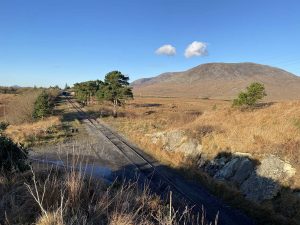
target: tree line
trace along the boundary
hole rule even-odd
[[[129,77],[124,75],[119,71],[112,71],[107,73],[105,77],[104,81],[99,80],[89,81],[74,84],[74,88],[75,96],[80,102],[83,106],[90,104],[93,100],[99,101],[103,101],[103,100],[112,102],[114,107],[114,116],[118,115],[117,114],[117,107],[124,104],[125,100],[134,98],[133,97],[132,89],[129,85]]]
[[[13,94],[17,93],[17,91],[18,89],[14,87],[8,87],[0,86],[0,94]]]

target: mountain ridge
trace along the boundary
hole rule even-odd
[[[245,89],[251,82],[260,82],[265,84],[268,95],[266,99],[273,100],[300,99],[300,77],[293,74],[282,69],[266,65],[247,62],[245,63],[212,63],[202,64],[182,72],[171,72],[163,73],[155,77],[139,79],[131,83],[135,95],[148,96],[177,97],[215,98],[216,99],[232,99],[241,91]]]

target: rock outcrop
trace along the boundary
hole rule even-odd
[[[230,178],[230,182],[231,181],[237,185],[241,185],[250,175],[252,171],[253,171],[255,167],[254,162],[247,158],[243,158],[245,159],[240,160],[240,163],[237,170],[236,171],[233,177]]]
[[[249,200],[256,202],[261,202],[275,197],[281,189],[282,184],[287,183],[295,174],[295,169],[288,163],[273,155],[266,156],[261,162],[257,162],[248,154],[242,154],[238,153],[236,154],[227,154],[218,157],[202,166],[203,169],[214,178],[217,180],[233,183],[245,196]]]
[[[152,143],[156,144],[161,143],[163,147],[164,150],[174,152],[180,152],[184,154],[185,156],[198,155],[200,154],[202,150],[202,146],[201,145],[197,140],[193,139],[187,137],[184,132],[179,130],[174,130],[176,131],[163,132],[159,132],[151,135],[151,137]]]
[[[282,160],[278,157],[273,155],[267,155],[260,161],[254,160],[251,154],[237,152],[233,153],[223,152],[212,160],[208,160],[202,155],[198,166],[212,177],[217,180],[230,183],[236,186],[247,199],[258,203],[275,197],[279,192],[283,184],[287,184],[294,175],[295,175],[296,171],[289,163]],[[202,152],[202,145],[195,139],[188,138],[184,132],[176,129],[175,131],[161,132],[149,135],[151,137],[152,143],[162,145],[162,148],[167,151],[184,153],[185,156],[200,156]]]
[[[216,179],[223,180],[227,180],[232,182],[237,185],[241,185],[250,175],[254,169],[255,167],[254,163],[248,158],[237,156],[238,157],[233,157],[233,159],[229,161],[226,165],[215,174],[214,178]]]
[[[291,178],[295,175],[296,171],[290,164],[284,161],[273,155],[269,155],[262,160],[261,163],[255,171],[253,171],[249,178],[241,185],[240,189],[245,195],[247,199],[257,202],[260,202],[264,200],[271,199],[277,195],[280,190],[281,184],[288,182]]]

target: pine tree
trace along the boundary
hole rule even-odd
[[[247,91],[245,92],[240,92],[238,96],[238,98],[234,99],[233,104],[233,106],[241,106],[245,105],[250,107],[253,106],[260,100],[267,95],[265,91],[265,88],[263,84],[256,82],[252,83],[247,87]]]
[[[93,98],[96,94],[97,92],[103,84],[103,82],[99,80],[94,80],[96,81],[88,81],[74,84],[75,97],[79,100],[82,105],[87,105],[91,102]]]
[[[117,108],[118,106],[123,104],[126,99],[134,98],[133,97],[133,95],[131,87],[129,87],[129,77],[128,77],[124,75],[119,71],[113,71],[108,73],[105,77],[104,84],[99,90],[96,95],[99,101],[100,100],[107,100],[112,102],[114,106],[114,115],[116,118],[117,114]]]
[[[54,107],[52,102],[51,100],[51,96],[45,91],[43,91],[38,97],[36,101],[35,101],[33,114],[33,118],[36,119],[41,119],[51,114],[53,107]]]

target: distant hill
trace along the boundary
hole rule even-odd
[[[237,94],[252,82],[257,81],[265,84],[267,95],[268,93],[267,100],[277,100],[300,99],[300,77],[281,69],[264,65],[252,63],[210,63],[206,64],[203,64],[183,72],[174,72],[164,73],[158,76],[150,78],[145,78],[137,80],[132,83],[134,94],[137,96],[152,96],[175,97],[188,97],[201,98],[224,99],[232,99],[237,96]]]

